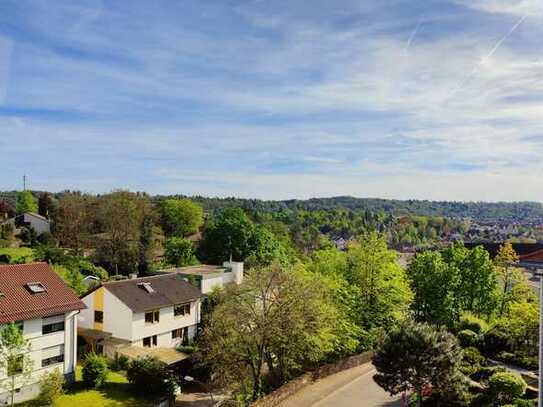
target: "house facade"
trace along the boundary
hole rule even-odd
[[[58,369],[65,375],[67,381],[73,381],[77,358],[77,314],[85,307],[78,297],[46,263],[0,266],[0,325],[12,323],[17,324],[30,344],[31,375],[28,379],[21,376],[15,378],[16,387],[15,401],[20,402],[35,398],[39,393],[39,380],[43,374]],[[10,399],[10,394],[4,388],[0,388],[0,405],[7,404]],[[0,380],[6,379],[6,371],[1,371]]]
[[[110,357],[123,353],[118,350],[130,347],[147,349],[166,348],[174,348],[193,339],[197,331],[197,326],[200,321],[200,290],[185,280],[180,274],[166,274],[154,276],[104,283],[81,298],[86,307],[79,315],[80,335],[99,338],[102,332],[104,340],[99,343],[98,350]]]

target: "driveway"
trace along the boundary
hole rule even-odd
[[[365,364],[339,373],[317,381],[281,403],[278,407],[398,407],[402,404],[398,401],[399,397],[394,398],[389,395],[374,382],[372,377],[375,372],[374,367],[370,364]]]

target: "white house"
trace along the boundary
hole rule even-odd
[[[23,214],[23,222],[27,224],[32,228],[33,228],[37,235],[40,235],[44,233],[50,233],[50,223],[48,219],[38,214],[29,212]]]
[[[25,338],[29,340],[31,346],[30,357],[32,364],[32,373],[30,378],[16,377],[16,387],[15,402],[21,402],[36,397],[39,392],[39,380],[43,373],[58,369],[63,373],[68,381],[73,381],[77,358],[77,315],[85,306],[77,296],[45,262],[29,264],[0,266],[0,325],[15,323],[22,329]],[[9,403],[10,396],[4,387],[0,387],[0,405]],[[0,371],[0,382],[6,378],[6,371]]]
[[[161,270],[162,273],[176,273],[185,277],[195,285],[198,286],[203,294],[207,294],[217,287],[222,287],[227,284],[231,283],[240,284],[243,282],[244,272],[244,262],[224,262],[222,266],[205,265],[193,266]]]
[[[180,274],[165,274],[154,276],[104,283],[81,298],[87,308],[79,314],[79,334],[89,342],[93,342],[98,351],[102,350],[107,356],[114,357],[117,353],[132,357],[150,354],[152,350],[173,349],[195,337],[200,317],[200,290],[188,282]],[[174,356],[172,362],[177,361],[174,353],[169,354]]]

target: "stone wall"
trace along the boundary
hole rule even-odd
[[[349,357],[335,363],[324,365],[311,372],[308,372],[297,378],[285,384],[268,395],[254,403],[250,407],[274,407],[303,388],[313,383],[318,380],[342,371],[370,362],[374,352],[366,352],[361,354]]]

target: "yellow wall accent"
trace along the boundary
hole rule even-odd
[[[104,311],[104,289],[105,288],[101,287],[94,292],[94,310],[97,311]],[[99,330],[103,330],[103,323],[95,322],[94,323],[94,329]]]

